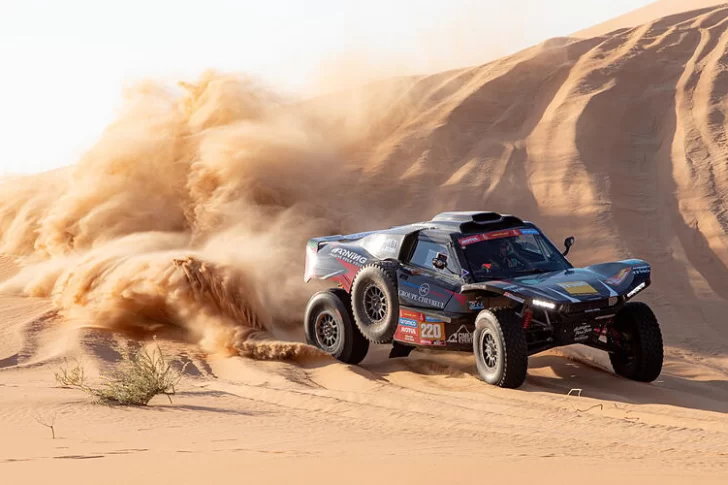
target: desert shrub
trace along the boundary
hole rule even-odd
[[[144,347],[133,353],[125,352],[119,365],[109,376],[102,377],[102,383],[96,386],[87,383],[83,367],[79,362],[69,367],[68,363],[55,374],[56,380],[61,386],[79,389],[92,396],[98,402],[108,404],[133,405],[146,405],[156,395],[164,394],[171,400],[171,395],[175,394],[177,386],[181,378],[181,372],[174,370],[157,344],[151,352]]]

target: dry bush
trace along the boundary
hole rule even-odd
[[[81,364],[77,362],[71,368],[67,364],[55,374],[56,380],[60,385],[81,390],[94,397],[97,402],[106,404],[137,405],[141,406],[146,405],[156,395],[164,394],[171,400],[171,395],[175,394],[177,386],[182,377],[181,372],[173,369],[165,357],[158,344],[151,352],[143,347],[133,354],[126,352],[122,354],[122,358],[118,369],[114,370],[110,376],[102,377],[103,381],[100,385],[94,386],[87,384],[84,370]]]
[[[34,413],[34,418],[39,424],[46,427],[50,429],[52,434],[52,439],[56,439],[55,430],[55,421],[58,413],[55,413],[51,416],[42,416],[38,413]]]

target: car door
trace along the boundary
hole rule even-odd
[[[398,289],[401,304],[425,309],[444,310],[450,300],[462,285],[461,272],[457,259],[450,242],[429,237],[425,234],[421,234],[415,244],[403,265],[402,270],[399,274]],[[439,253],[447,256],[447,266],[442,269],[435,268],[432,261]]]

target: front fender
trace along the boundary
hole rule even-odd
[[[491,282],[471,283],[461,286],[461,293],[485,292],[493,296],[503,296],[512,300],[520,304],[524,303],[529,295],[521,295],[518,290],[523,289],[518,285],[512,284],[507,282],[499,281],[495,281]]]
[[[639,259],[630,259],[615,262],[605,263],[590,266],[585,268],[601,277],[603,282],[614,290],[617,294],[624,295],[630,298],[651,284],[651,266],[646,261]]]

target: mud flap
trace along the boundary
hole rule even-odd
[[[394,341],[392,345],[392,348],[389,354],[389,358],[408,357],[414,348],[414,347],[407,345],[402,344],[398,342]]]

